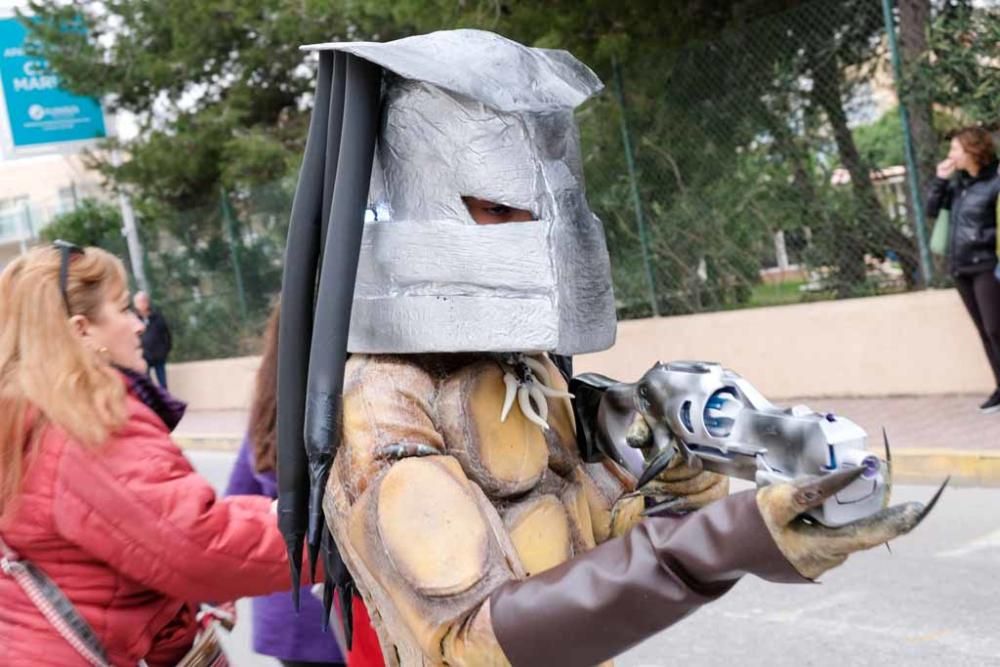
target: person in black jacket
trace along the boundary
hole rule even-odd
[[[927,215],[933,220],[943,208],[949,210],[949,235],[948,266],[960,295],[979,332],[998,388],[980,407],[981,412],[1000,412],[1000,283],[994,273],[997,267],[997,201],[1000,190],[995,149],[991,134],[982,128],[970,127],[958,131],[952,138],[948,157],[937,166],[937,175],[930,187],[927,208]]]
[[[172,346],[172,340],[169,328],[163,316],[151,307],[149,295],[139,290],[134,296],[133,303],[136,312],[146,326],[141,338],[143,350],[143,355],[148,365],[148,373],[155,373],[157,381],[162,388],[167,389],[166,372],[165,368],[167,359]]]

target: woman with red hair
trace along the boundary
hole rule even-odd
[[[1000,281],[994,274],[997,268],[997,203],[1000,186],[997,170],[998,165],[993,139],[989,132],[980,127],[968,127],[957,132],[952,138],[948,155],[937,167],[937,174],[931,186],[927,207],[928,217],[935,218],[943,208],[949,210],[949,225],[948,268],[954,279],[956,287],[977,329],[992,370],[997,389],[980,407],[980,412],[989,413],[1000,411]]]

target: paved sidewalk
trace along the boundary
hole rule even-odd
[[[180,437],[223,436],[234,439],[238,445],[247,424],[248,412],[243,410],[219,411],[210,411],[188,410],[184,417],[175,430],[174,435]]]
[[[963,485],[1000,486],[1000,413],[985,415],[978,412],[978,405],[986,398],[980,396],[951,395],[943,396],[872,398],[818,398],[781,401],[781,404],[803,403],[818,411],[832,412],[850,418],[869,433],[869,447],[881,453],[881,430],[885,428],[891,446],[895,481],[904,483],[939,482],[950,475],[953,483]]]
[[[871,447],[881,453],[881,428],[886,428],[892,449],[896,480],[900,482],[937,482],[950,474],[958,484],[1000,485],[1000,413],[982,416],[976,408],[984,398],[977,396],[931,396],[926,397],[858,398],[812,398],[775,401],[781,405],[804,404],[817,411],[831,412],[853,419],[869,433]],[[247,416],[244,411],[189,411],[175,431],[175,439],[185,448],[236,451],[243,433]]]
[[[805,404],[817,411],[832,412],[849,418],[857,423],[872,436],[880,436],[882,427],[886,429],[892,448],[991,450],[1000,454],[1000,413],[985,415],[978,412],[978,406],[986,396],[953,396],[870,398],[815,398],[782,400],[781,405]]]

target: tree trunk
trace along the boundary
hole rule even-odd
[[[930,0],[899,0],[900,39],[904,78],[903,87],[904,99],[907,109],[910,129],[916,155],[917,168],[918,196],[923,197],[935,173],[935,165],[937,161],[937,137],[933,124],[931,97],[924,84],[914,74],[928,50],[927,33],[930,22]],[[907,197],[907,210],[911,223],[915,223],[916,217],[912,200]],[[927,220],[925,227],[928,239],[933,221]],[[912,226],[916,235],[916,224]]]
[[[928,49],[927,35],[930,19],[930,0],[899,0],[900,34],[901,51],[904,73],[905,100],[909,117],[909,123],[917,155],[918,175],[921,192],[925,191],[935,172],[935,166],[937,159],[937,136],[934,128],[931,101],[928,92],[912,75]]]
[[[842,163],[850,174],[852,189],[863,213],[860,230],[841,216],[833,216],[839,223],[835,233],[838,243],[844,244],[837,257],[838,293],[846,297],[852,285],[863,285],[866,278],[864,255],[867,249],[866,230],[879,227],[881,210],[871,184],[868,172],[860,157],[847,124],[840,93],[840,72],[834,55],[828,52],[821,55],[813,65],[813,98],[825,112],[830,123]]]
[[[864,252],[879,254],[886,249],[892,249],[897,253],[907,286],[913,287],[919,263],[915,245],[886,214],[876,195],[867,166],[861,158],[848,125],[840,93],[842,78],[835,56],[828,54],[819,57],[813,64],[814,85],[813,96],[828,118],[842,164],[850,174],[852,191],[862,214],[862,230],[845,230],[854,247],[845,250],[838,266],[842,283],[846,285],[865,283]]]

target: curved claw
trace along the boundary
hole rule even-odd
[[[531,404],[529,392],[526,387],[522,386],[517,389],[518,404],[522,412],[527,419],[540,427],[543,431],[547,431],[549,427],[548,423],[541,418],[535,411]]]
[[[539,361],[530,357],[526,357],[522,360],[529,368],[536,377],[536,381],[533,386],[537,387],[545,396],[556,398],[574,398],[573,394],[567,391],[554,388],[551,385],[551,378],[550,374],[543,364]]]
[[[500,422],[505,422],[513,405],[518,389],[518,383],[513,374],[508,371],[504,373],[503,380],[505,385],[506,391],[500,418]]]
[[[882,430],[887,474],[884,477],[886,490],[885,495],[884,506],[888,507],[890,503],[893,483],[892,458],[889,443],[887,436],[886,430],[883,426]]]
[[[672,448],[666,448],[660,452],[652,459],[643,472],[636,484],[636,488],[639,489],[646,485],[668,467],[668,466],[677,452]]]
[[[885,427],[883,427],[882,430],[884,446],[886,458],[886,462],[890,468],[890,473],[891,471],[892,457],[889,443]]]
[[[683,513],[696,508],[688,502],[686,498],[679,497],[670,499],[652,506],[646,509],[642,513],[643,516],[653,516],[662,513],[670,512],[673,513]]]
[[[913,526],[914,529],[922,522],[934,507],[938,501],[950,480],[950,474],[943,482],[928,503],[917,517]]]
[[[575,436],[577,431],[575,421],[572,417],[574,413],[572,401],[574,395],[567,391],[554,388],[551,386],[551,376],[548,370],[542,362],[537,359],[526,356],[523,359],[524,364],[529,368],[536,377],[537,381],[534,385],[544,396],[563,400],[567,411],[567,414],[571,416],[570,420]],[[547,420],[547,414],[543,417]]]
[[[813,509],[819,506],[827,499],[845,488],[861,476],[866,470],[862,467],[855,467],[846,469],[816,478],[811,477],[796,483],[797,489],[794,495],[794,502],[804,510]]]

